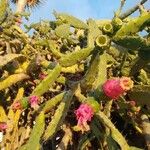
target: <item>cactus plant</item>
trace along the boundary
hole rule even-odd
[[[59,75],[61,70],[61,68],[58,64],[49,74],[46,78],[42,81],[41,82],[34,90],[31,95],[33,95],[40,96],[46,92],[55,81]],[[43,87],[44,85],[44,89]]]
[[[71,66],[82,61],[83,60],[87,58],[85,57],[88,57],[92,51],[94,49],[92,47],[88,47],[77,51],[75,51],[66,55],[66,56],[59,59],[59,61],[60,65],[66,67]]]
[[[115,127],[107,117],[101,112],[100,111],[97,115],[98,117],[102,122],[104,124],[111,130],[111,135],[114,140],[118,143],[121,148],[121,149],[125,149],[124,148],[128,150],[129,148],[129,146],[124,138],[121,134]]]
[[[4,21],[7,15],[8,1],[6,0],[1,0],[0,4],[1,2],[0,9],[0,16],[1,20],[0,18],[0,24]]]
[[[32,131],[29,139],[26,144],[26,145],[23,146],[18,149],[23,150],[31,149],[32,150],[41,148],[40,147],[40,138],[42,135],[44,131],[45,124],[44,119],[44,114],[42,111],[36,119],[36,123]]]
[[[150,12],[141,6],[135,7],[125,14],[121,14],[122,7],[126,4],[121,0],[121,5],[112,19],[100,20],[89,19],[85,22],[65,13],[60,13],[54,12],[56,20],[52,21],[42,21],[29,25],[25,25],[25,31],[15,22],[19,20],[18,15],[26,17],[29,15],[22,13],[14,13],[6,7],[8,1],[1,0],[0,11],[0,102],[0,132],[3,136],[0,142],[0,148],[3,149],[13,150],[18,149],[22,150],[29,149],[46,149],[48,143],[51,149],[62,148],[64,143],[65,149],[92,149],[93,144],[95,149],[121,149],[123,150],[144,148],[144,142],[131,139],[130,135],[137,135],[147,142],[149,140],[146,136],[143,139],[142,132],[149,132],[145,127],[144,118],[150,116],[149,106],[150,106],[149,98],[150,78],[149,64],[150,60],[149,54],[150,44],[149,36]],[[140,10],[140,15],[134,18],[129,15],[138,9]],[[39,1],[23,1],[28,5]],[[139,123],[143,122],[144,130],[140,127]],[[145,36],[141,35],[141,31],[145,32]],[[142,0],[141,5],[147,1]],[[30,35],[30,30],[34,31]]]
[[[68,110],[72,99],[73,93],[70,91],[68,91],[64,96],[62,101],[59,105],[53,117],[53,119],[49,124],[47,127],[47,130],[46,128],[45,133],[43,137],[45,142],[47,140],[50,138],[52,138],[52,137],[56,132],[59,128],[63,121],[66,115],[67,111]]]
[[[54,10],[54,14],[56,18],[62,20],[64,22],[66,22],[72,26],[76,28],[84,29],[88,29],[88,28],[87,24],[76,18],[70,15],[63,13],[58,13],[55,11]]]
[[[28,75],[21,73],[19,74],[17,74],[11,75],[5,79],[4,78],[1,82],[0,90],[2,90],[7,88],[11,86],[16,83],[25,79],[28,79],[30,77]]]

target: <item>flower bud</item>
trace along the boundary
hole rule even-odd
[[[8,127],[6,123],[7,122],[0,122],[0,131],[3,131],[7,129]]]
[[[33,107],[35,109],[39,107],[38,102],[39,104],[39,97],[37,96],[33,96],[35,95],[29,97],[29,103],[32,109]]]

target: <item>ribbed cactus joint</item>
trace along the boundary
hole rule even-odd
[[[101,48],[105,48],[109,47],[109,42],[110,42],[108,37],[105,35],[101,35],[97,37],[96,40],[96,45],[100,47]]]
[[[41,96],[42,95],[49,90],[49,89],[56,80],[57,78],[60,74],[61,70],[61,66],[57,65],[47,76],[44,80],[42,80],[40,84],[35,88],[31,95]]]
[[[44,142],[45,141],[49,139],[50,137],[51,139],[53,135],[54,137],[54,135],[60,127],[63,121],[64,120],[70,105],[72,99],[73,93],[70,91],[69,91],[65,93],[61,102],[56,110],[56,111],[51,121],[47,127],[47,128],[43,137]]]

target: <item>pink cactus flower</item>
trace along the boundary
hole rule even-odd
[[[37,96],[33,96],[35,95],[29,97],[29,103],[31,107],[35,109],[39,107],[38,102],[39,104],[39,97]]]
[[[44,78],[48,75],[44,73],[40,73],[39,76],[39,77],[41,80],[46,79]]]
[[[86,104],[81,104],[80,106],[75,112],[76,117],[78,121],[77,126],[82,130],[80,131],[84,131],[82,132],[90,130],[89,125],[88,126],[87,121],[91,121],[92,118],[94,114],[94,111],[90,105]]]
[[[17,110],[21,110],[22,108],[22,106],[20,102],[18,101],[17,101],[12,104],[12,108],[14,111]]]
[[[7,129],[8,127],[6,123],[7,122],[0,122],[0,131],[3,131]]]
[[[126,91],[130,90],[133,86],[133,82],[130,78],[126,77],[121,77],[123,78],[116,78],[110,79],[105,82],[103,86],[103,90],[106,95],[107,96],[112,99],[118,99],[119,97],[120,96],[126,92]]]

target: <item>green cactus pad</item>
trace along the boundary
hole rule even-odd
[[[72,16],[65,13],[60,13],[54,12],[54,14],[56,18],[61,20],[65,22],[66,23],[67,23],[76,28],[83,29],[88,29],[88,25],[80,20]]]
[[[93,49],[92,47],[89,47],[76,51],[73,52],[65,55],[65,56],[60,59],[59,60],[60,65],[64,67],[72,66],[73,65],[82,61],[83,60],[84,60],[89,56]]]
[[[2,67],[6,65],[14,60],[18,60],[22,61],[26,59],[25,56],[24,56],[21,54],[8,54],[4,56],[0,56],[0,67]]]
[[[29,76],[23,73],[19,73],[21,74],[14,74],[7,77],[7,78],[0,81],[0,91],[9,87],[15,84],[16,84],[16,83],[29,78]]]
[[[40,84],[35,88],[31,95],[41,96],[42,95],[49,90],[49,89],[56,80],[58,76],[59,76],[61,71],[61,68],[58,64],[47,76],[44,80],[42,80]]]
[[[30,150],[28,149],[32,150],[36,150],[40,148],[40,139],[44,131],[45,125],[45,119],[44,112],[40,112],[39,117],[38,115],[36,119],[35,123],[36,122],[34,126],[32,131],[31,132],[30,137],[26,144],[19,148],[19,150]]]
[[[60,127],[63,121],[64,120],[70,105],[70,103],[72,99],[73,93],[70,91],[68,91],[64,96],[62,101],[59,105],[51,121],[47,127],[46,131],[45,129],[45,135],[44,133],[43,140],[45,141],[49,139],[50,137],[51,139],[53,135],[54,137],[54,135]]]
[[[68,38],[70,34],[70,25],[68,24],[63,24],[61,25],[57,27],[56,26],[55,32],[58,37],[63,38]]]

